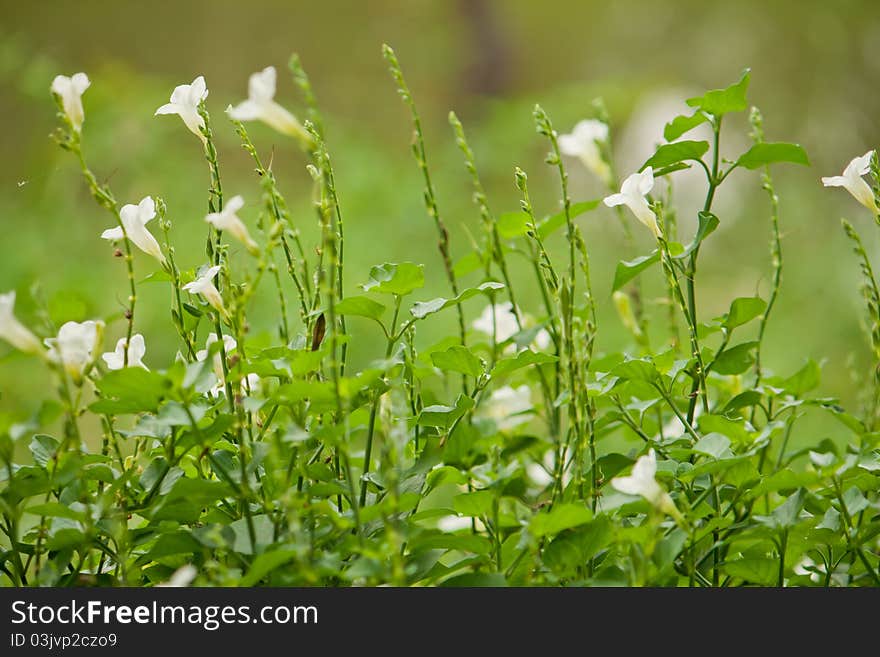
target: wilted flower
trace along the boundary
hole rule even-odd
[[[260,120],[281,133],[291,136],[299,140],[306,147],[310,147],[314,141],[294,115],[277,103],[274,99],[276,88],[276,71],[274,66],[270,66],[250,76],[248,86],[248,99],[234,107],[230,107],[227,111],[231,118],[240,121]]]
[[[606,185],[611,184],[611,170],[607,162],[603,159],[599,145],[607,142],[609,131],[607,124],[598,120],[591,119],[578,122],[570,134],[559,135],[558,141],[561,152],[566,155],[578,157],[584,165]]]
[[[222,211],[208,214],[204,220],[219,230],[228,232],[234,237],[245,245],[250,252],[256,256],[259,252],[259,246],[251,237],[245,225],[236,213],[244,206],[244,200],[240,195],[236,195],[227,201]]]
[[[19,350],[28,353],[43,354],[44,350],[39,340],[32,332],[19,322],[14,315],[15,291],[11,291],[0,296],[0,337]]]
[[[80,133],[84,119],[84,112],[81,99],[82,95],[90,85],[90,80],[85,73],[79,72],[70,77],[59,75],[55,77],[51,85],[51,91],[61,98],[63,110],[76,131]]]
[[[157,241],[147,229],[146,224],[156,216],[154,200],[148,195],[138,205],[126,204],[119,211],[120,218],[125,230],[119,226],[105,230],[100,237],[114,242],[121,240],[126,237],[144,252],[156,258],[164,266],[166,262],[165,258]]]
[[[630,296],[624,292],[619,290],[612,293],[612,298],[615,308],[622,323],[633,335],[637,339],[642,339],[643,333],[633,311]]]
[[[522,385],[515,389],[509,386],[504,386],[492,392],[484,408],[484,416],[492,419],[499,430],[509,430],[530,420],[528,413],[533,407],[531,401],[531,393],[528,385]]]
[[[127,367],[140,367],[144,369],[148,369],[142,360],[146,351],[144,337],[140,334],[134,334],[128,342],[127,353],[128,356],[127,361]],[[120,338],[117,343],[114,352],[109,352],[102,354],[102,358],[110,370],[118,370],[125,367],[126,346],[127,338]]]
[[[158,108],[154,115],[175,114],[179,115],[189,130],[199,137],[205,143],[206,139],[201,129],[205,126],[204,120],[198,111],[199,104],[207,98],[208,92],[204,76],[198,76],[190,85],[178,85],[173,91],[170,98],[170,102]]]
[[[873,149],[862,156],[854,158],[846,167],[841,176],[824,177],[820,178],[825,187],[843,187],[860,203],[876,214],[880,214],[878,206],[872,189],[862,177],[869,173],[871,160],[874,154]]]
[[[227,316],[227,312],[223,304],[222,298],[218,290],[212,281],[219,272],[221,268],[218,264],[209,268],[199,277],[195,280],[183,286],[183,290],[195,294],[201,294],[209,304],[225,317]]]
[[[651,209],[646,198],[654,186],[653,168],[649,166],[643,172],[632,174],[623,181],[620,193],[613,194],[604,198],[605,205],[611,207],[626,205],[641,222],[648,227],[656,238],[661,238],[661,233],[655,213]]]
[[[659,510],[680,520],[681,516],[669,494],[662,488],[655,478],[657,467],[655,451],[651,448],[647,455],[639,457],[632,469],[631,476],[616,477],[611,480],[612,487],[625,494],[642,496]]]
[[[57,337],[45,339],[45,343],[49,348],[48,356],[49,360],[62,365],[73,381],[77,384],[81,382],[83,373],[88,366],[93,362],[95,353],[99,347],[103,333],[104,322],[90,320],[80,323],[69,321],[60,327]]]

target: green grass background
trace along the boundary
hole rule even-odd
[[[124,268],[99,235],[111,220],[88,196],[73,159],[50,142],[55,110],[47,89],[56,73],[88,72],[93,84],[86,94],[85,151],[100,180],[108,181],[120,202],[136,202],[146,194],[163,196],[173,219],[178,261],[186,269],[203,263],[208,174],[198,141],[176,117],[152,117],[174,86],[205,74],[227,194],[242,194],[251,205],[243,216],[253,228],[260,191],[251,166],[221,110],[245,97],[248,74],[272,63],[280,70],[278,100],[301,115],[302,104],[284,66],[291,52],[299,52],[324,110],[346,226],[346,287],[353,294],[373,263],[408,260],[427,264],[426,298],[447,293],[433,226],[423,210],[421,181],[409,152],[410,126],[379,51],[383,41],[395,47],[423,117],[429,159],[456,258],[469,251],[468,234],[479,235],[478,217],[445,114],[453,108],[465,124],[493,209],[499,213],[519,208],[512,172],[516,164],[529,172],[535,210],[545,215],[558,209],[558,188],[551,169],[541,162],[547,147],[534,131],[530,108],[540,101],[561,133],[590,112],[591,100],[602,95],[610,110],[613,131],[623,137],[616,154],[625,166],[636,167],[646,158],[676,109],[666,101],[732,83],[746,65],[752,68],[751,102],[763,109],[767,139],[796,141],[808,149],[813,167],[781,167],[774,173],[781,206],[785,268],[782,293],[767,332],[765,365],[779,373],[790,373],[808,357],[824,362],[822,391],[854,406],[858,391],[846,361],[864,372],[869,366],[856,264],[838,221],[842,215],[854,220],[872,254],[878,255],[878,232],[865,211],[841,190],[823,190],[819,181],[880,142],[880,8],[872,0],[828,2],[636,2],[431,1],[309,2],[204,0],[185,2],[0,2],[0,291],[19,290],[18,315],[33,321],[28,288],[38,280],[59,319],[107,318],[109,346],[124,332],[120,315],[127,292]],[[732,298],[769,290],[768,205],[757,174],[737,171],[721,191],[717,207],[723,225],[702,250],[697,299],[703,320],[724,312]],[[630,343],[612,309],[610,289],[615,261],[649,252],[651,236],[636,226],[637,250],[627,252],[614,214],[603,208],[578,220],[588,241],[600,311],[599,350],[625,349]],[[249,127],[256,145],[273,166],[308,243],[315,231],[305,161],[293,144],[261,126]],[[11,352],[4,343],[0,347],[0,411],[26,416],[35,410],[51,379],[36,361]],[[177,347],[167,312],[171,294],[163,283],[141,286],[136,328],[147,336],[147,363],[161,368]],[[363,364],[380,353],[379,337],[372,326],[351,321],[356,336],[351,357]],[[574,201],[596,198],[604,192],[574,161],[569,161]],[[512,262],[526,310],[539,311],[524,259]],[[725,122],[728,156],[747,140],[745,116]],[[273,300],[259,299],[252,322],[254,333],[272,330]],[[452,316],[435,318],[419,335],[425,345],[454,330]],[[135,264],[139,280],[155,269],[153,262],[138,252]],[[659,270],[647,274],[648,290],[661,291]],[[681,221],[686,238],[695,207],[685,207]],[[666,110],[645,119],[662,98]],[[483,302],[476,300],[467,307],[474,318]]]

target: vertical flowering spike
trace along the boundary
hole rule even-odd
[[[213,266],[208,269],[199,277],[195,280],[183,286],[183,290],[195,294],[199,294],[203,296],[207,302],[225,318],[228,318],[228,314],[224,306],[222,298],[218,290],[214,284],[213,280],[219,272],[221,268],[220,266]]]
[[[90,320],[80,323],[70,321],[60,327],[57,337],[46,339],[45,343],[49,348],[48,359],[62,366],[76,385],[81,384],[84,371],[94,360],[94,355],[102,342],[104,322]]]
[[[314,140],[296,118],[296,117],[274,100],[276,89],[276,69],[272,65],[250,76],[248,86],[248,99],[234,107],[230,106],[227,110],[230,117],[239,121],[260,120],[281,133],[296,138],[304,148],[309,149],[314,146]]]
[[[103,231],[101,238],[113,241],[122,240],[126,234],[128,239],[144,252],[154,257],[164,266],[166,262],[165,258],[157,241],[147,229],[146,224],[156,216],[155,204],[152,198],[147,195],[138,205],[126,204],[119,211],[121,221],[126,231],[119,226]]]
[[[607,142],[609,133],[608,125],[601,121],[593,119],[578,121],[571,133],[560,135],[558,141],[560,149],[563,154],[579,158],[586,168],[599,178],[606,185],[611,185],[611,168],[601,155],[600,145]]]
[[[55,77],[51,85],[51,91],[61,98],[63,110],[77,133],[81,132],[84,119],[84,112],[81,97],[90,85],[90,80],[85,73],[79,72],[70,77],[59,75]]]
[[[237,195],[227,201],[222,211],[208,214],[205,218],[205,221],[213,225],[216,229],[230,233],[234,237],[245,245],[249,252],[253,255],[258,255],[259,251],[259,246],[251,237],[243,221],[238,217],[237,212],[244,206],[244,201],[242,197]]]
[[[203,119],[198,110],[199,104],[206,99],[209,93],[203,76],[197,76],[190,85],[178,85],[173,91],[170,98],[170,102],[158,108],[154,115],[178,114],[188,129],[205,143],[206,139],[202,131],[205,124]]]
[[[22,352],[43,355],[45,350],[37,337],[28,329],[18,321],[14,314],[15,292],[11,291],[0,296],[0,337]]]
[[[632,174],[623,181],[620,192],[604,198],[605,205],[611,207],[626,205],[641,222],[650,229],[655,238],[659,239],[662,235],[655,213],[651,209],[646,198],[654,186],[653,168],[649,166],[643,172]]]
[[[129,342],[127,351],[128,361],[128,367],[139,367],[149,370],[142,360],[146,351],[144,337],[140,334],[134,334]],[[126,338],[120,338],[117,343],[114,352],[108,352],[101,355],[109,370],[117,370],[125,368],[126,346]]]
[[[846,167],[841,176],[824,177],[820,178],[825,187],[843,187],[860,203],[872,211],[875,215],[880,214],[880,208],[877,204],[873,191],[870,186],[862,177],[870,172],[870,163],[875,151],[871,150],[860,157],[854,158]]]

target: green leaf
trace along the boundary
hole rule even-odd
[[[152,411],[156,411],[160,402],[170,389],[171,383],[167,378],[158,373],[146,370],[139,367],[130,367],[108,372],[97,383],[97,388],[105,398],[115,398],[117,403],[116,413],[132,413]],[[103,400],[99,400],[93,407],[100,406]],[[101,412],[105,409],[97,410],[93,412]]]
[[[806,152],[800,145],[783,142],[763,142],[753,146],[737,160],[736,165],[749,169],[756,169],[773,163],[786,162],[809,166],[810,162]]]
[[[803,367],[790,377],[786,379],[780,380],[775,379],[767,382],[775,386],[783,388],[788,393],[796,397],[799,397],[814,389],[819,385],[821,377],[821,368],[814,360],[810,359]]]
[[[856,517],[858,514],[869,506],[869,502],[858,488],[856,486],[851,487],[844,493],[843,498],[848,514],[852,517]]]
[[[590,522],[593,516],[589,508],[580,504],[570,503],[564,503],[555,505],[550,512],[537,514],[533,516],[529,526],[529,532],[536,538],[555,535],[564,530],[579,526]]]
[[[462,278],[484,267],[484,264],[479,253],[476,251],[471,251],[459,259],[453,266],[453,271],[456,277]]]
[[[264,553],[259,555],[254,559],[248,572],[237,585],[247,587],[255,586],[270,573],[281,566],[297,558],[297,552],[293,550],[275,550],[275,551]]]
[[[728,330],[745,324],[763,314],[768,304],[759,297],[742,297],[734,300],[731,305],[723,324]]]
[[[475,288],[469,288],[461,292],[458,296],[451,299],[441,298],[437,298],[427,301],[415,303],[409,312],[417,319],[422,319],[430,315],[458,304],[478,294],[487,292],[500,290],[504,288],[504,284],[492,281],[488,281]]]
[[[464,516],[473,517],[486,516],[491,510],[496,494],[494,490],[481,490],[476,492],[458,494],[453,500],[453,507],[455,511]]]
[[[804,489],[800,488],[795,495],[790,495],[786,501],[772,512],[772,516],[775,521],[777,526],[781,528],[790,528],[797,524],[801,509],[803,508],[805,497]]]
[[[660,254],[659,250],[655,250],[651,254],[637,258],[631,261],[619,261],[616,268],[612,287],[612,291],[616,292],[643,271],[660,260]]]
[[[33,515],[49,517],[58,517],[77,521],[81,521],[85,520],[85,513],[73,510],[68,505],[57,502],[50,502],[36,505],[26,508],[25,512]]]
[[[693,451],[719,459],[732,456],[730,448],[731,440],[724,435],[717,433],[710,433],[699,440],[693,447]]]
[[[708,117],[700,111],[696,111],[691,116],[681,115],[676,117],[664,126],[664,139],[671,142],[676,139],[705,122],[708,121]]]
[[[423,287],[425,282],[423,266],[409,262],[401,263],[386,263],[372,267],[370,271],[370,280],[361,287],[366,291],[372,291],[403,296]]]
[[[535,353],[528,349],[525,349],[512,358],[508,358],[497,361],[491,372],[492,377],[498,377],[509,373],[519,369],[533,365],[540,365],[559,361],[558,357],[542,353]]]
[[[720,567],[723,572],[732,577],[742,579],[748,582],[760,585],[767,586],[771,585],[777,582],[779,566],[779,562],[775,559],[759,557],[760,558],[747,558],[723,563]]]
[[[647,360],[632,359],[624,362],[616,366],[611,372],[612,375],[622,380],[633,381],[642,381],[650,383],[656,382],[660,377],[654,364]]]
[[[474,401],[468,396],[461,394],[457,399],[454,406],[440,405],[433,405],[423,408],[419,414],[417,421],[419,425],[438,427],[449,429],[455,421],[474,406]]]
[[[543,240],[560,228],[566,225],[566,216],[564,210],[542,220],[537,226],[539,237]],[[602,199],[573,203],[570,208],[570,216],[573,219],[580,215],[595,209],[600,205]]]
[[[467,588],[486,587],[491,587],[495,588],[507,586],[507,581],[505,577],[502,573],[477,573],[473,572],[459,575],[450,578],[442,582],[439,586],[446,587],[463,587]]]
[[[685,248],[677,254],[671,251],[672,243],[670,243],[670,249],[672,257],[678,259],[682,259],[689,256],[710,234],[716,230],[720,223],[718,217],[711,213],[701,211],[698,214],[698,228],[693,241]]]
[[[384,305],[364,296],[353,296],[344,298],[335,305],[335,312],[341,315],[365,317],[379,322],[386,308]]]
[[[528,214],[524,212],[508,212],[500,215],[497,219],[496,225],[500,237],[507,239],[513,239],[527,234],[531,220]]]
[[[461,345],[457,345],[449,348],[445,351],[435,352],[431,354],[432,361],[435,366],[444,371],[450,371],[457,372],[474,377],[480,376],[484,371],[483,362],[466,347]]]
[[[727,88],[708,91],[702,96],[687,99],[688,106],[697,108],[716,117],[720,117],[727,113],[745,111],[748,107],[746,96],[750,78],[750,69],[745,69],[740,80]]]
[[[42,467],[46,467],[49,461],[54,459],[60,445],[57,440],[50,436],[45,434],[35,434],[29,445],[29,449],[36,463]]]
[[[639,170],[643,170],[649,166],[655,168],[660,168],[670,166],[680,162],[693,160],[694,161],[700,160],[704,154],[709,150],[709,144],[705,141],[682,141],[661,145],[656,151],[642,166]]]
[[[726,349],[717,355],[711,366],[712,371],[724,375],[731,375],[740,374],[746,371],[754,362],[754,351],[757,347],[759,343],[756,341],[749,341]]]

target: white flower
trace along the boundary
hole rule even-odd
[[[632,469],[631,476],[616,477],[611,480],[611,485],[618,491],[630,495],[637,495],[643,497],[659,510],[669,514],[677,519],[681,517],[671,498],[655,479],[657,464],[655,451],[651,448],[647,455],[639,457]]]
[[[90,85],[90,81],[85,73],[79,72],[70,77],[59,75],[55,77],[51,85],[51,91],[61,98],[63,110],[76,131],[80,133],[84,119],[84,112],[81,99],[82,95]]]
[[[305,147],[309,147],[313,144],[313,140],[294,115],[277,103],[274,99],[276,88],[276,71],[274,66],[270,66],[250,76],[248,86],[248,99],[236,106],[228,108],[227,112],[231,118],[240,121],[260,120],[281,133],[294,137],[300,141]]]
[[[517,318],[513,311],[513,304],[509,302],[503,304],[487,305],[480,316],[472,323],[472,327],[490,337],[494,335],[497,343],[503,343],[515,335],[519,330]]]
[[[586,167],[600,179],[604,184],[609,185],[611,181],[611,171],[609,165],[602,157],[600,149],[600,144],[607,142],[609,131],[607,124],[599,120],[591,119],[578,122],[570,134],[559,135],[558,142],[561,152],[566,155],[578,157]]]
[[[154,200],[148,195],[138,205],[126,204],[119,211],[120,218],[125,230],[119,226],[103,231],[101,238],[116,242],[127,236],[140,250],[158,259],[163,266],[166,262],[165,258],[157,241],[147,229],[146,224],[156,216]]]
[[[199,277],[195,280],[183,286],[183,290],[195,294],[201,294],[209,304],[225,317],[228,316],[220,294],[213,282],[214,277],[220,272],[221,266],[213,266],[208,269]]]
[[[490,396],[484,409],[483,416],[493,420],[499,430],[508,430],[529,421],[529,412],[532,408],[530,389],[528,385],[522,385],[515,389],[509,386],[502,387],[494,391]]]
[[[46,339],[45,343],[49,348],[48,356],[49,360],[62,365],[75,383],[81,382],[84,370],[95,360],[93,355],[97,350],[101,341],[104,327],[103,322],[90,320],[80,323],[69,321],[60,327],[57,337]]]
[[[871,150],[862,156],[854,158],[846,167],[841,176],[824,177],[820,178],[825,187],[843,187],[860,203],[876,214],[880,214],[878,206],[872,189],[862,177],[870,172],[870,161],[875,152]]]
[[[227,201],[222,211],[208,214],[205,218],[205,221],[211,224],[217,229],[223,231],[227,231],[238,240],[243,243],[252,254],[257,255],[259,252],[258,244],[252,239],[245,225],[236,213],[243,207],[244,201],[241,196],[237,195]]]
[[[155,586],[162,587],[187,587],[190,585],[197,575],[197,570],[192,564],[187,564],[177,569],[166,582],[159,583]]]
[[[604,198],[605,205],[611,207],[626,205],[641,222],[648,227],[656,238],[661,237],[661,232],[655,215],[647,202],[646,197],[652,189],[654,184],[653,169],[649,166],[643,172],[632,174],[623,181],[620,193],[614,194]]]
[[[154,115],[175,114],[179,115],[189,130],[201,139],[205,143],[206,139],[201,129],[205,127],[204,120],[198,111],[199,104],[207,98],[208,92],[204,76],[198,76],[190,85],[178,85],[173,91],[170,98],[170,102],[158,108]]]
[[[544,488],[554,481],[554,478],[546,468],[539,464],[531,461],[526,467],[526,474],[533,483],[539,487]]]
[[[15,291],[11,291],[0,296],[0,337],[22,352],[39,354],[43,354],[44,350],[38,338],[28,329],[17,320],[13,313],[15,301]]]
[[[144,369],[148,369],[142,360],[146,351],[144,337],[140,334],[133,334],[128,344],[127,352],[128,356],[127,363],[127,367],[140,367]],[[121,338],[118,341],[114,352],[103,353],[102,358],[110,370],[117,370],[125,368],[126,342],[126,338]]]
[[[543,351],[547,349],[551,346],[552,340],[550,333],[545,329],[541,328],[535,336],[533,343],[538,349]]]
[[[225,380],[223,368],[223,364],[221,352],[219,350],[214,356],[212,365],[215,374],[218,380],[217,384],[211,388],[208,392],[210,396],[215,397],[221,394],[225,394]],[[258,375],[254,373],[249,373],[242,381],[242,386],[245,392],[252,393],[256,391],[260,384],[260,379]],[[203,361],[207,358],[211,345],[218,341],[216,333],[211,333],[206,340],[205,349],[196,352],[196,357],[197,361]],[[230,353],[237,348],[237,342],[231,335],[223,335],[223,349],[228,357]]]
[[[437,529],[442,532],[451,533],[464,529],[471,529],[473,520],[471,518],[455,515],[448,515],[440,517],[437,523]]]

